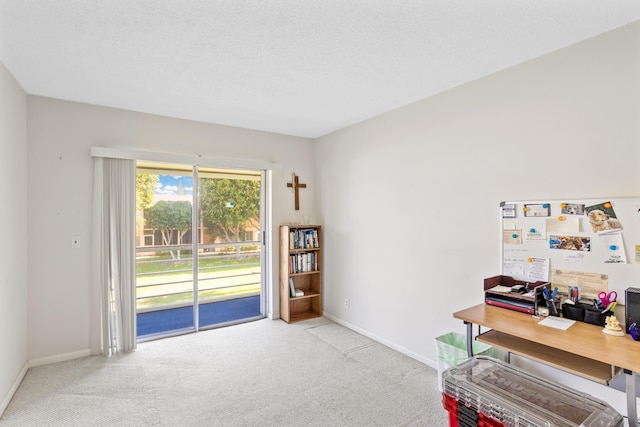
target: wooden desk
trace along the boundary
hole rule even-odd
[[[467,352],[472,356],[473,331],[471,327],[475,324],[492,330],[478,336],[478,340],[502,349],[601,383],[607,384],[620,368],[626,373],[627,413],[630,427],[638,427],[637,421],[635,372],[640,372],[640,342],[633,341],[630,336],[618,337],[604,334],[601,327],[578,321],[568,329],[564,330],[538,325],[539,320],[528,314],[488,305],[483,303],[454,313],[453,317],[465,322],[467,329]]]

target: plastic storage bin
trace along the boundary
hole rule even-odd
[[[442,391],[442,374],[445,370],[462,362],[468,360],[466,345],[466,336],[455,332],[452,332],[436,337],[438,380],[439,390]],[[473,351],[474,355],[494,356],[493,352],[493,348],[489,345],[474,340],[473,345]]]
[[[587,394],[542,380],[504,362],[485,356],[475,356],[465,362],[446,370],[443,374],[443,406],[448,411],[450,427],[466,426],[515,427],[519,426],[534,427],[620,427],[624,425],[623,417],[606,403]]]

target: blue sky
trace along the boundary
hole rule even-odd
[[[176,175],[159,175],[159,181],[154,191],[157,194],[177,194],[178,187],[181,183],[184,190],[184,194],[191,195],[193,191],[193,181],[192,176]]]

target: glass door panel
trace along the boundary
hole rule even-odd
[[[192,232],[193,176],[192,169],[173,165],[147,164],[138,163],[137,181],[136,283],[137,329],[138,340],[142,339],[194,330],[194,286]]]
[[[214,326],[262,317],[261,306],[262,276],[261,271],[262,232],[261,209],[261,172],[251,171],[225,170],[199,168],[198,173],[198,183],[200,230],[198,252],[198,310],[199,327]]]

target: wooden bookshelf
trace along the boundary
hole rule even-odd
[[[280,230],[280,316],[286,323],[291,323],[321,316],[322,312],[322,282],[321,278],[322,256],[321,242],[322,238],[322,227],[317,225],[281,225]],[[293,281],[294,289],[300,290],[305,294],[301,296],[292,296],[290,288],[290,281]]]

